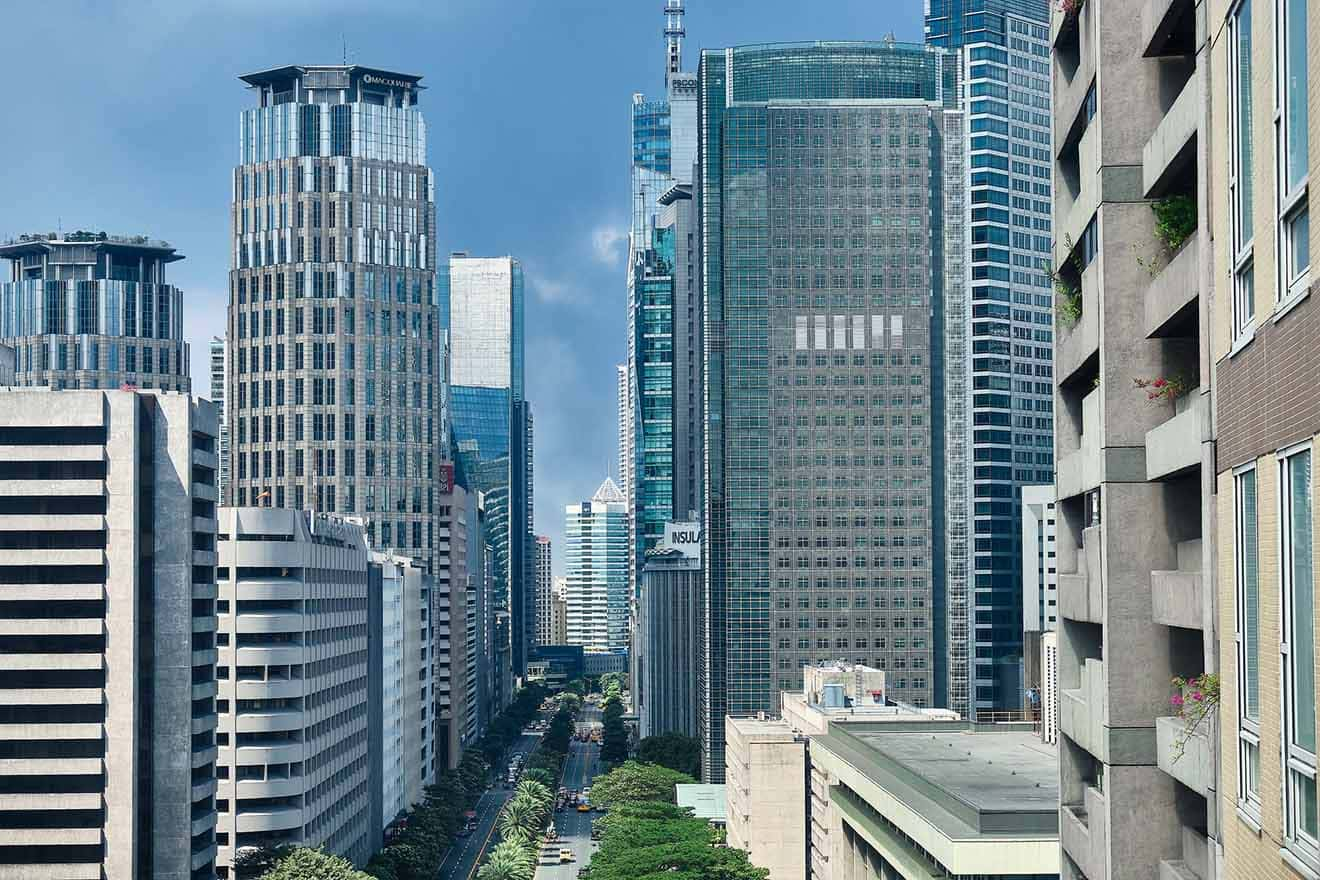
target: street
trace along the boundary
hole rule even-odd
[[[578,871],[586,866],[596,845],[589,839],[593,820],[600,817],[600,812],[582,813],[573,808],[568,808],[563,813],[554,813],[555,825],[560,840],[543,844],[534,880],[576,880]],[[582,743],[575,739],[571,742],[569,755],[565,763],[561,785],[567,788],[580,790],[590,785],[599,770],[599,747],[590,743]],[[600,723],[600,709],[585,705],[579,717],[579,727]],[[574,861],[562,864],[558,861],[560,849],[570,849],[575,855]]]
[[[442,880],[468,880],[475,875],[480,860],[493,839],[496,820],[502,807],[512,797],[513,789],[504,786],[503,779],[508,760],[516,753],[527,756],[539,740],[539,736],[523,735],[511,748],[502,765],[492,768],[497,780],[494,786],[482,795],[475,809],[477,829],[469,836],[456,838],[441,865],[438,876]]]

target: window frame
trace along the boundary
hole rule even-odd
[[[1275,301],[1277,312],[1284,312],[1307,292],[1311,280],[1309,244],[1307,265],[1293,277],[1289,277],[1289,264],[1293,255],[1292,234],[1302,213],[1307,214],[1309,235],[1309,161],[1306,172],[1296,186],[1289,190],[1287,186],[1288,130],[1289,119],[1287,93],[1288,70],[1287,39],[1289,34],[1288,5],[1295,0],[1275,0],[1275,34],[1274,57],[1275,89],[1274,124],[1275,136],[1276,240],[1275,244],[1277,284]]]
[[[1245,82],[1251,87],[1251,26],[1254,13],[1253,0],[1237,0],[1227,14],[1229,63],[1228,70],[1230,161],[1229,191],[1231,204],[1233,281],[1232,324],[1234,340],[1249,337],[1254,333],[1256,322],[1254,271],[1254,219],[1255,187],[1249,187],[1250,201],[1244,205],[1242,195],[1244,181],[1251,184],[1254,166],[1243,169],[1241,159],[1243,122],[1245,121],[1246,143],[1252,144],[1252,115],[1254,92],[1247,95],[1244,120],[1240,118],[1244,110],[1240,88],[1242,78],[1239,70],[1241,45],[1239,37],[1244,10],[1247,16],[1246,27],[1248,75]],[[1250,235],[1243,228],[1250,224]]]
[[[1299,777],[1314,787],[1317,783],[1317,755],[1294,743],[1294,718],[1297,706],[1295,672],[1291,647],[1293,642],[1295,594],[1293,587],[1293,548],[1291,542],[1294,506],[1290,490],[1292,471],[1300,457],[1306,456],[1308,468],[1314,468],[1314,454],[1311,441],[1307,441],[1277,451],[1278,492],[1277,496],[1278,556],[1281,621],[1279,636],[1281,665],[1281,754],[1284,766],[1283,797],[1285,849],[1315,872],[1320,870],[1320,834],[1312,835],[1299,827],[1298,786]],[[1312,474],[1307,484],[1311,523],[1308,533],[1314,542],[1314,478]],[[1314,616],[1315,590],[1314,555],[1312,551],[1311,594],[1312,616]],[[1310,698],[1314,709],[1315,694]]]
[[[1257,823],[1261,821],[1261,805],[1259,785],[1260,736],[1259,700],[1260,649],[1259,508],[1259,481],[1255,461],[1233,469],[1234,491],[1234,559],[1238,697],[1237,716],[1238,751],[1238,807]],[[1243,486],[1249,478],[1252,490],[1250,518],[1256,548],[1254,572],[1257,609],[1256,618],[1256,675],[1257,711],[1255,719],[1248,712],[1246,608],[1246,537],[1243,524],[1248,521]]]

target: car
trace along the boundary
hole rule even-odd
[[[582,813],[590,812],[592,808],[589,804],[585,803],[580,803],[577,807],[578,812],[584,812]]]
[[[568,849],[561,849],[559,852],[559,857],[560,863],[569,863],[575,861],[575,856],[572,850]]]

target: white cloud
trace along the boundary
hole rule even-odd
[[[626,227],[610,223],[604,223],[597,226],[592,232],[592,246],[596,260],[603,264],[613,266],[619,265],[626,256],[628,233]]]
[[[525,272],[525,279],[540,301],[548,304],[561,305],[574,305],[581,304],[586,298],[585,293],[575,284],[569,281],[545,277],[527,268]]]

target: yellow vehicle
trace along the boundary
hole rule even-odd
[[[590,805],[584,802],[585,803],[580,803],[577,807],[578,812],[590,812],[592,808]]]
[[[569,863],[575,860],[574,852],[568,849],[561,849],[559,852],[559,859],[560,863]]]

